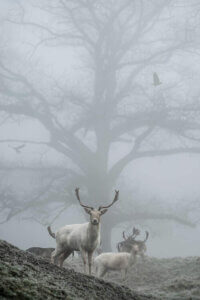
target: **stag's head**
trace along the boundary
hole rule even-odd
[[[111,204],[110,204],[106,206],[99,206],[99,208],[97,209],[90,206],[87,206],[81,203],[79,193],[79,188],[76,188],[75,191],[76,196],[81,206],[84,208],[85,212],[89,214],[90,216],[90,220],[91,224],[96,225],[98,225],[100,223],[100,219],[101,215],[105,214],[107,212],[108,208],[112,206],[118,199],[118,197],[119,191],[116,191],[115,189],[115,196]]]

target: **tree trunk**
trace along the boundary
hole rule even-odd
[[[112,229],[114,228],[115,224],[112,219],[112,212],[109,213],[109,215],[102,216],[101,225],[101,236],[102,248],[103,252],[107,252],[112,250],[112,246],[111,242],[112,236]]]

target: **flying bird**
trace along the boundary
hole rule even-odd
[[[21,149],[25,147],[26,145],[27,144],[22,144],[18,146],[13,147],[15,146],[10,146],[10,145],[8,146],[17,152],[15,153],[19,153],[17,154],[21,153]]]
[[[155,71],[153,74],[153,84],[155,87],[161,84],[162,84],[162,83],[159,78],[157,73]]]

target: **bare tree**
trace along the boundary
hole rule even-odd
[[[30,4],[18,7],[20,14],[7,18],[6,23],[22,26],[28,31],[34,29],[39,36],[38,42],[34,46],[34,54],[41,46],[72,47],[80,52],[80,58],[85,66],[84,73],[88,79],[87,84],[75,91],[73,87],[69,88],[61,81],[54,81],[54,91],[41,88],[34,76],[27,76],[20,66],[14,70],[10,64],[2,57],[0,64],[0,110],[11,115],[26,116],[37,120],[45,127],[49,134],[49,140],[40,143],[54,149],[63,156],[68,158],[76,168],[73,170],[78,185],[86,186],[91,204],[98,205],[102,200],[107,201],[112,190],[117,184],[118,179],[123,171],[132,161],[148,157],[165,156],[186,153],[200,153],[199,119],[200,105],[198,97],[193,93],[189,93],[189,98],[185,99],[180,92],[176,81],[168,84],[162,79],[156,68],[162,69],[162,75],[169,62],[179,53],[185,55],[194,49],[195,37],[185,39],[185,28],[183,22],[183,15],[189,19],[193,10],[193,0],[190,5],[183,1],[182,14],[179,18],[171,13],[179,2],[167,0],[154,0],[149,2],[124,0],[104,1],[79,0],[75,1],[52,0],[34,1],[33,10],[40,11],[48,18],[48,22],[35,20],[29,16]],[[134,212],[121,212],[116,206],[114,213],[115,217],[111,218],[107,215],[104,222],[106,227],[103,236],[103,244],[108,248],[110,244],[112,227],[126,220],[130,220],[135,216]],[[146,212],[144,207],[144,212],[137,214],[137,218],[142,220],[162,218],[172,220],[188,225],[193,225],[190,221],[171,213],[159,214]],[[115,146],[125,144],[129,152],[116,161],[112,159]],[[88,136],[92,136],[93,142],[93,148],[88,142]],[[18,141],[26,144],[31,141]],[[155,85],[155,73],[158,81]],[[66,119],[73,115],[69,121]]]

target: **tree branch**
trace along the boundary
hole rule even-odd
[[[164,150],[153,150],[138,152],[131,151],[125,156],[121,159],[111,168],[109,172],[109,176],[113,183],[114,183],[123,170],[127,165],[129,163],[134,160],[149,157],[170,156],[168,155],[185,154],[189,153],[194,154],[200,154],[200,147],[192,147],[184,148],[178,147],[176,148]]]
[[[173,214],[167,213],[145,213],[147,212],[128,214],[124,214],[120,212],[119,215],[115,215],[113,219],[115,220],[115,224],[119,224],[120,223],[129,221],[133,222],[133,220],[136,221],[155,220],[161,220],[172,221],[178,223],[182,225],[191,227],[192,228],[196,227],[196,223],[191,222],[191,221],[180,217],[172,213]]]

